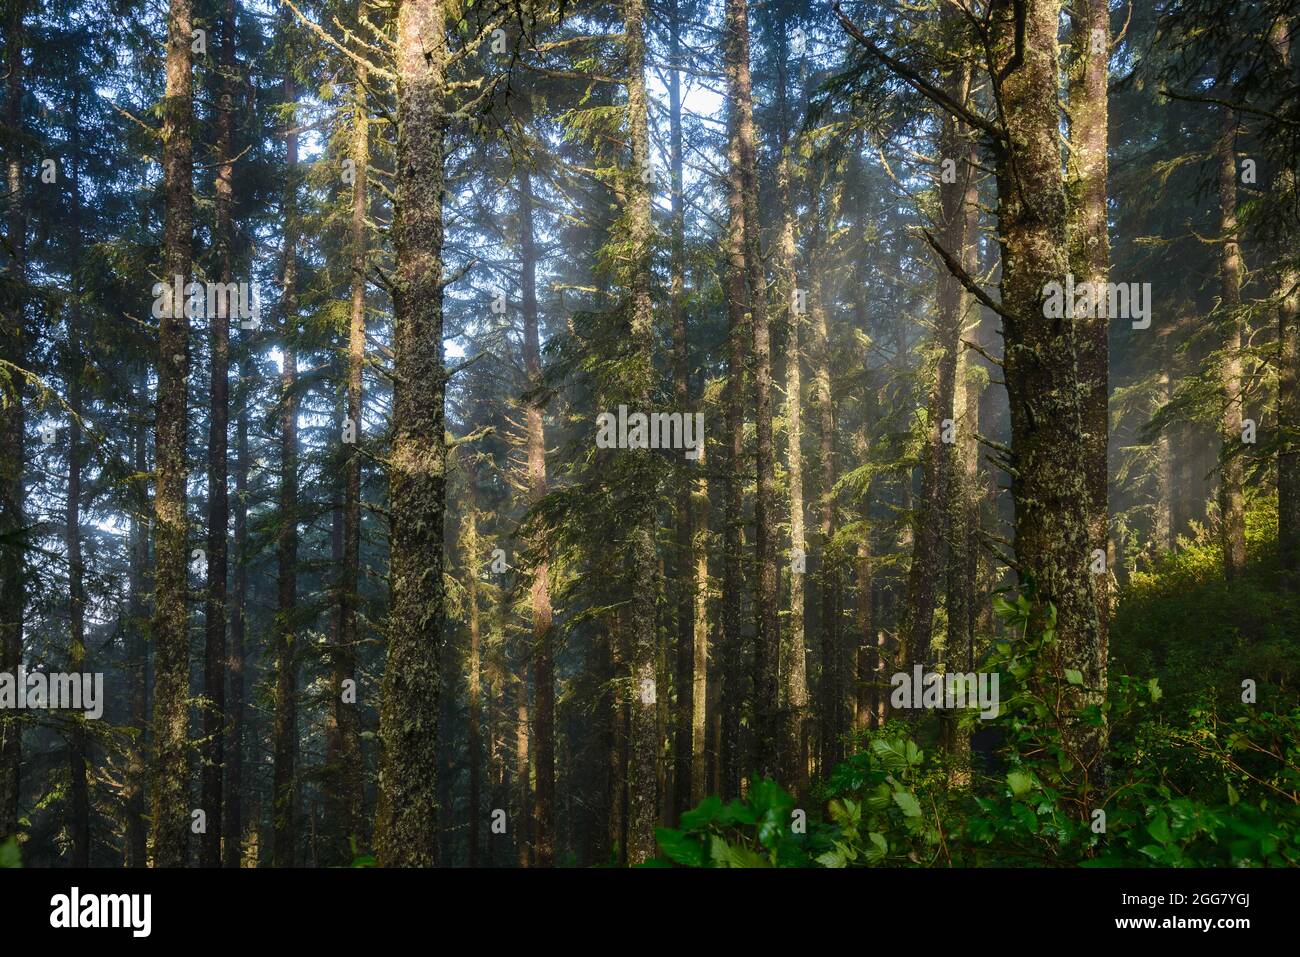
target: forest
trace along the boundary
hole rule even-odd
[[[1293,867],[1300,853],[1300,0],[0,0],[4,180],[0,196],[0,868],[674,867],[678,868]]]

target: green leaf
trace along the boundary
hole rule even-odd
[[[1147,827],[1147,831],[1154,839],[1162,844],[1167,844],[1172,840],[1172,836],[1168,826],[1166,815],[1162,811],[1157,813],[1153,819]]]
[[[892,796],[895,803],[897,803],[907,817],[920,817],[922,813],[918,800],[908,791],[902,790],[895,790]]]
[[[706,797],[696,808],[682,813],[680,821],[682,828],[686,830],[694,830],[701,829],[718,817],[724,808],[723,800],[717,795]]]
[[[818,856],[816,859],[818,863],[827,868],[844,868],[847,863],[847,858],[837,846],[836,850],[828,851]]]
[[[1022,797],[1030,791],[1033,785],[1033,779],[1031,774],[1025,771],[1019,770],[1014,770],[1007,773],[1007,781],[1012,793],[1016,797]]]
[[[1067,682],[1072,685],[1082,686],[1084,683],[1082,674],[1080,670],[1067,668],[1064,672]]]
[[[687,835],[679,830],[660,827],[655,830],[657,843],[665,855],[674,862],[691,867],[702,867],[704,863],[704,843]]]
[[[888,844],[883,834],[872,832],[867,835],[872,845],[867,848],[865,854],[866,860],[870,863],[875,863],[884,859],[888,852]]]
[[[12,837],[0,844],[0,868],[17,868],[21,867],[21,860],[16,837]]]
[[[760,855],[743,846],[729,844],[718,835],[713,835],[710,850],[710,856],[717,866],[729,868],[765,868],[770,867],[769,862]]]

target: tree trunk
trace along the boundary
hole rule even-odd
[[[1244,461],[1242,453],[1243,397],[1241,350],[1244,324],[1241,314],[1241,289],[1244,266],[1238,241],[1236,140],[1237,122],[1230,108],[1219,107],[1220,129],[1215,146],[1219,163],[1218,178],[1221,247],[1220,258],[1221,306],[1224,314],[1223,362],[1220,373],[1223,407],[1221,426],[1222,449],[1219,494],[1219,519],[1224,575],[1230,582],[1241,574],[1245,566]]]
[[[148,724],[147,689],[148,661],[146,584],[149,536],[147,518],[149,507],[147,483],[137,480],[132,487],[132,512],[129,544],[127,652],[129,667],[128,696],[129,724],[135,733],[128,744],[124,794],[125,812],[125,860],[128,867],[146,867],[148,863],[146,807],[146,736]],[[137,477],[147,474],[146,438],[141,429],[135,428],[132,437],[132,461]],[[137,377],[138,421],[143,420],[148,404],[147,372],[142,366]]]
[[[243,831],[242,798],[243,772],[243,746],[245,719],[245,646],[247,583],[246,565],[248,548],[247,509],[249,461],[247,403],[240,396],[236,426],[236,449],[234,537],[235,555],[231,612],[229,657],[227,663],[229,686],[228,713],[230,724],[225,747],[226,778],[223,831],[223,867],[238,868],[242,863]],[[240,377],[249,378],[249,370],[255,367],[246,359]]]
[[[1091,501],[1080,463],[1084,458],[1077,364],[1079,331],[1070,319],[1050,319],[1043,314],[1048,283],[1062,283],[1068,269],[1065,196],[1060,154],[1057,35],[1060,7],[1058,0],[1028,0],[1022,7],[1023,44],[1017,44],[1018,29],[1011,0],[999,0],[994,7],[993,69],[1006,77],[999,83],[1007,136],[995,151],[999,199],[998,218],[1002,257],[1001,306],[1004,316],[1005,368],[1014,452],[1012,490],[1016,510],[1015,549],[1023,584],[1032,579],[1039,608],[1050,602],[1056,608],[1056,671],[1079,669],[1087,688],[1101,688],[1105,664],[1089,558]],[[1080,722],[1066,730],[1083,764],[1090,767],[1102,755],[1104,736]],[[1079,693],[1066,704],[1075,711],[1094,696]]]
[[[280,306],[282,329],[279,422],[280,439],[279,530],[277,538],[277,606],[274,641],[276,660],[273,790],[273,864],[277,867],[294,867],[297,837],[296,765],[297,761],[297,644],[294,625],[296,616],[298,532],[297,528],[298,464],[297,332],[298,318],[297,259],[297,184],[298,144],[296,109],[288,119],[283,252],[282,296]],[[284,102],[296,106],[297,95],[293,80],[287,77],[284,82]]]
[[[465,559],[470,638],[467,703],[468,718],[469,802],[468,863],[471,868],[478,866],[481,813],[481,774],[482,770],[481,743],[481,633],[478,590],[480,570],[478,528],[478,509],[474,485],[477,477],[471,469],[466,471],[466,479],[469,484],[468,505],[463,519],[464,527],[462,547]]]
[[[85,572],[81,544],[81,487],[84,456],[81,419],[83,411],[81,379],[85,359],[80,351],[83,337],[79,274],[82,265],[80,97],[74,94],[72,115],[69,250],[71,276],[66,384],[69,409],[68,477],[65,516],[65,543],[68,566],[69,650],[69,673],[79,674],[85,667]],[[69,735],[69,829],[72,840],[72,867],[89,868],[90,856],[89,795],[87,775],[87,736],[84,716],[73,714]]]
[[[781,140],[777,190],[781,201],[781,231],[778,251],[781,294],[785,301],[788,327],[786,353],[787,478],[789,487],[790,541],[789,567],[790,595],[789,626],[781,642],[780,666],[782,710],[780,756],[781,778],[801,800],[808,791],[808,754],[806,650],[805,621],[806,544],[803,493],[800,324],[806,307],[806,290],[798,289],[795,228],[793,139],[787,101],[784,63],[789,50],[785,40],[787,24],[783,21],[779,34],[777,96]]]
[[[525,667],[516,683],[516,717],[515,780],[517,791],[518,813],[516,817],[516,847],[518,868],[528,868],[532,862],[531,848],[532,816],[530,755],[531,747],[529,721],[527,668]]]
[[[171,302],[161,317],[156,411],[155,598],[151,635],[155,647],[154,772],[151,810],[152,850],[155,867],[180,867],[187,861],[190,814],[187,770],[188,688],[186,446],[189,325],[183,302]],[[192,177],[192,0],[169,0],[165,99],[163,111],[163,189],[165,202],[162,275],[165,283],[186,285],[190,273],[193,218]]]
[[[623,619],[624,613],[620,609],[609,616],[606,644],[606,685],[609,689],[609,739],[605,750],[608,755],[608,840],[614,863],[627,863],[627,794],[629,706],[622,678],[625,660]]]
[[[220,867],[223,824],[223,778],[225,714],[227,587],[228,461],[229,297],[222,297],[218,315],[210,317],[211,385],[208,460],[207,594],[205,609],[205,646],[203,731],[205,741],[203,759],[201,803],[207,814],[207,828],[200,842],[200,864],[205,867]],[[227,0],[222,16],[221,95],[217,119],[216,227],[214,236],[221,281],[228,289],[233,277],[233,126],[236,17],[234,0]]]
[[[357,697],[345,701],[345,686],[356,690],[361,521],[361,456],[358,450],[362,437],[366,332],[366,289],[369,138],[368,114],[363,83],[365,78],[364,69],[358,75],[354,96],[353,132],[350,157],[355,165],[350,226],[351,262],[351,302],[347,357],[347,397],[345,430],[349,430],[352,446],[345,449],[342,578],[338,587],[338,638],[332,656],[332,706],[336,737],[336,808],[343,834],[360,850],[364,843],[362,757]]]
[[[703,786],[696,765],[696,755],[703,756],[702,711],[697,729],[696,708],[697,685],[707,680],[697,669],[697,656],[703,649],[696,648],[697,634],[701,631],[695,533],[695,509],[692,498],[693,471],[703,469],[698,459],[692,464],[684,460],[677,470],[675,495],[676,567],[677,592],[675,668],[676,702],[674,742],[674,793],[673,822],[693,804],[692,795]],[[675,406],[684,415],[690,414],[690,372],[685,299],[685,227],[681,85],[680,9],[678,0],[671,0],[669,11],[669,95],[671,194],[670,302],[673,351],[673,385]],[[702,631],[707,643],[707,626]]]
[[[636,461],[637,514],[631,535],[634,590],[631,603],[630,657],[632,688],[628,773],[628,864],[640,864],[656,853],[654,830],[657,822],[659,762],[656,673],[657,653],[655,580],[657,569],[654,539],[657,523],[655,508],[653,465],[642,449]],[[653,317],[651,295],[652,211],[649,170],[648,100],[644,76],[646,51],[644,0],[624,0],[628,100],[627,104],[631,173],[627,187],[631,310],[630,331],[636,363],[630,377],[631,391],[641,409],[649,410],[653,386]]]
[[[1278,278],[1279,381],[1278,422],[1281,440],[1278,456],[1278,537],[1284,584],[1291,589],[1300,589],[1300,270],[1292,259],[1281,267]],[[1290,75],[1292,38],[1297,20],[1280,17],[1275,20],[1269,36],[1283,73]],[[1296,243],[1295,213],[1297,197],[1297,167],[1294,163],[1279,172],[1277,194],[1289,208],[1291,249]]]
[[[843,758],[843,739],[846,732],[845,713],[844,664],[840,645],[838,616],[840,566],[833,544],[837,521],[834,399],[832,390],[831,353],[828,322],[823,297],[821,258],[825,254],[826,224],[835,222],[838,217],[841,192],[837,187],[824,207],[815,185],[810,196],[811,220],[808,243],[810,351],[813,363],[813,403],[817,424],[819,486],[819,533],[821,552],[819,559],[821,676],[819,683],[819,762],[823,775]]]
[[[555,737],[554,718],[555,700],[552,614],[549,585],[549,564],[545,542],[538,540],[531,545],[540,556],[533,570],[530,590],[533,648],[535,749],[537,758],[535,808],[536,832],[536,861],[538,866],[552,867],[555,855]],[[527,168],[521,166],[518,176],[520,189],[522,310],[524,323],[524,359],[527,387],[533,397],[527,400],[526,418],[529,503],[534,505],[546,495],[547,487],[545,434],[542,410],[537,396],[542,385],[538,306],[536,288],[537,253],[534,236],[532,183]]]
[[[391,523],[391,596],[387,658],[383,681],[380,734],[383,747],[376,832],[377,857],[381,866],[432,866],[437,864],[438,818],[436,768],[441,649],[445,614],[443,580],[443,531],[445,507],[445,458],[442,275],[445,117],[443,111],[446,51],[443,0],[399,0],[397,7],[397,142],[393,235],[396,258],[393,286],[395,379],[389,471]]]
[[[743,203],[737,171],[739,156],[737,136],[731,135],[728,152],[729,168],[727,183],[729,217],[727,226],[724,289],[728,312],[728,366],[724,400],[726,407],[727,455],[725,464],[724,519],[724,561],[721,596],[722,639],[718,663],[718,722],[717,769],[721,793],[738,797],[745,759],[742,748],[741,715],[747,695],[747,675],[742,664],[743,648],[741,620],[743,581],[745,456],[744,441],[744,390],[747,332],[750,321],[744,278]]]
[[[24,506],[25,436],[24,379],[10,374],[4,384],[4,401],[0,403],[0,583],[0,671],[16,675],[21,662],[26,602],[25,585],[26,553]],[[23,90],[24,0],[14,0],[9,5],[7,24],[6,125],[9,135],[6,151],[7,239],[6,295],[0,322],[0,357],[20,368],[25,363],[25,260],[27,223],[21,149],[24,132],[22,105]],[[21,723],[15,714],[0,714],[0,842],[17,833],[21,759]]]
[[[1074,5],[1068,84],[1070,146],[1066,174],[1067,222],[1070,268],[1076,283],[1106,284],[1109,274],[1109,245],[1107,224],[1109,8],[1107,0],[1082,0]],[[1085,483],[1090,503],[1089,552],[1108,554],[1108,433],[1108,345],[1109,317],[1102,315],[1078,319],[1080,398],[1084,445]],[[1102,660],[1106,655],[1109,614],[1110,571],[1094,576]]]
[[[780,631],[779,626],[774,463],[771,398],[772,382],[766,284],[761,254],[758,203],[757,149],[754,125],[747,0],[728,0],[726,7],[726,69],[731,135],[735,142],[736,180],[742,199],[743,255],[752,336],[756,438],[757,480],[755,502],[757,569],[755,600],[756,628],[754,651],[754,772],[764,776],[778,773]]]
[[[972,298],[962,289],[956,335],[953,342],[957,355],[952,416],[956,436],[951,451],[951,483],[944,509],[944,535],[947,546],[947,625],[945,645],[946,672],[971,672],[974,667],[974,646],[977,609],[984,602],[979,577],[980,480],[979,476],[980,388],[970,369],[975,353],[961,344],[972,315]],[[975,175],[976,151],[968,139],[962,146],[965,155],[960,215],[964,220],[962,243],[963,266],[969,276],[978,273],[978,186]],[[950,757],[949,783],[955,787],[970,785],[970,735],[961,728],[956,712],[942,711],[941,742]],[[978,328],[979,307],[973,309]]]
[[[922,488],[914,523],[914,539],[901,632],[908,664],[930,667],[934,611],[945,567],[942,534],[954,478],[955,452],[960,435],[954,410],[957,362],[967,296],[959,281],[941,264],[938,271],[935,346],[938,358],[928,403],[926,436],[922,454]],[[938,147],[940,164],[938,241],[952,258],[965,264],[968,220],[965,206],[974,176],[967,130],[946,111],[941,119]],[[967,103],[972,73],[968,64],[951,69],[945,80],[946,92],[955,103]]]

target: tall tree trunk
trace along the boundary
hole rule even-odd
[[[1220,130],[1215,145],[1218,161],[1221,308],[1224,314],[1223,362],[1220,373],[1223,407],[1221,422],[1222,453],[1219,492],[1219,517],[1224,576],[1230,581],[1242,574],[1245,564],[1244,463],[1242,453],[1243,396],[1241,353],[1244,323],[1241,314],[1241,289],[1244,266],[1238,241],[1236,140],[1238,123],[1228,107],[1219,107]]]
[[[980,386],[971,369],[974,353],[962,344],[972,313],[972,299],[962,290],[957,332],[953,342],[957,355],[952,416],[955,429],[950,488],[944,507],[944,537],[947,544],[947,580],[945,660],[947,673],[973,671],[975,627],[978,606],[983,603],[979,582],[980,530],[979,421]],[[970,276],[978,273],[978,185],[974,173],[977,156],[973,142],[963,142],[965,175],[960,214],[965,221],[962,240],[963,267]],[[956,712],[945,711],[941,713],[941,740],[950,757],[949,784],[964,787],[970,783],[970,735],[962,729]],[[977,305],[973,310],[978,324],[980,311]]]
[[[69,635],[69,672],[79,674],[85,666],[85,573],[80,534],[83,455],[81,417],[83,413],[81,378],[85,361],[80,348],[84,335],[80,296],[80,271],[82,264],[80,95],[75,93],[72,112],[71,149],[71,213],[69,226],[70,296],[66,385],[70,413],[67,488],[65,519],[65,543],[68,566]],[[89,792],[87,776],[87,736],[84,717],[74,714],[69,732],[70,812],[69,829],[72,839],[72,866],[82,868],[90,866]]]
[[[128,745],[125,790],[125,865],[134,868],[147,866],[146,775],[146,735],[148,723],[147,690],[148,662],[148,610],[146,601],[149,537],[147,516],[149,511],[148,486],[143,480],[132,485],[132,511],[129,544],[127,653],[129,670],[128,691],[129,726],[135,731]],[[148,404],[147,372],[142,366],[137,376],[136,392],[139,411],[133,415],[132,460],[136,476],[147,474],[146,437],[139,426],[145,417]]]
[[[445,507],[445,458],[442,275],[445,117],[443,111],[446,52],[443,0],[399,0],[397,7],[397,145],[393,234],[396,258],[393,286],[395,379],[389,471],[391,523],[391,595],[387,659],[383,681],[380,734],[383,747],[376,832],[377,857],[381,866],[431,866],[437,863],[438,818],[436,772],[441,650],[445,614],[443,580],[443,531]]]
[[[697,744],[702,757],[702,740],[696,741],[696,684],[705,677],[696,671],[696,636],[701,624],[697,617],[698,602],[697,555],[695,551],[695,510],[692,500],[693,472],[702,469],[698,458],[694,464],[685,461],[678,467],[675,494],[676,570],[677,592],[675,668],[676,702],[674,741],[674,822],[692,803],[692,796],[697,788],[695,762]],[[671,0],[669,11],[669,96],[671,195],[670,297],[674,403],[683,416],[690,414],[689,356],[685,296],[685,226],[681,84],[681,18],[678,0]]]
[[[186,482],[186,445],[189,326],[183,302],[170,302],[160,321],[156,415],[155,598],[151,635],[155,646],[154,781],[151,797],[151,842],[155,867],[182,867],[187,859],[190,816],[187,773],[188,677]],[[165,202],[162,275],[166,284],[185,286],[190,273],[193,218],[192,177],[192,0],[169,0],[165,99],[163,111],[163,189]]]
[[[279,528],[277,539],[277,608],[274,631],[276,661],[273,788],[273,862],[276,867],[294,867],[297,838],[296,766],[297,762],[297,644],[295,630],[297,586],[298,530],[297,526],[298,462],[297,326],[298,322],[297,258],[298,227],[297,190],[298,139],[296,109],[290,112],[288,120],[284,220],[282,292],[280,307],[282,329],[279,416],[280,447]],[[292,77],[284,80],[284,102],[296,106],[297,94]]]
[[[515,851],[520,868],[532,865],[533,805],[532,795],[533,783],[532,764],[528,759],[533,747],[529,737],[528,716],[528,667],[526,663],[515,684],[515,779],[516,799],[519,804],[519,813],[515,818]]]
[[[659,761],[656,672],[657,657],[656,588],[657,565],[654,539],[657,523],[654,494],[653,462],[641,450],[636,461],[636,512],[631,537],[634,590],[631,602],[630,658],[632,687],[628,772],[628,864],[639,864],[656,854],[654,830],[657,822]],[[631,300],[630,335],[636,362],[630,376],[631,391],[639,407],[649,411],[653,386],[653,318],[651,297],[652,239],[648,106],[645,78],[645,0],[625,0],[623,7],[627,61],[627,108],[631,171],[627,187],[628,201],[629,289]]]
[[[620,609],[609,616],[605,651],[606,655],[605,684],[609,689],[609,737],[606,750],[608,757],[608,840],[614,862],[620,864],[627,861],[627,794],[629,697],[621,680],[626,659],[625,646],[624,612]]]
[[[478,534],[478,509],[474,485],[476,477],[472,469],[466,469],[466,479],[469,484],[468,504],[463,519],[463,551],[465,559],[470,638],[467,703],[468,718],[469,802],[468,862],[470,867],[478,867],[481,813],[482,766],[481,745],[481,632],[479,602],[480,549]]]
[[[1106,284],[1109,274],[1109,245],[1107,224],[1109,8],[1107,0],[1082,0],[1074,4],[1068,84],[1070,146],[1066,174],[1067,222],[1070,268],[1076,283]],[[1078,319],[1080,397],[1085,457],[1083,466],[1090,505],[1089,552],[1108,554],[1109,511],[1108,506],[1108,395],[1108,316],[1100,315]],[[1094,576],[1102,657],[1105,661],[1108,633],[1110,572]]]
[[[741,774],[745,766],[741,734],[741,715],[747,695],[747,675],[743,665],[742,609],[743,589],[745,451],[744,444],[744,392],[747,332],[750,318],[744,280],[743,201],[738,174],[739,155],[738,137],[733,134],[729,141],[727,187],[729,216],[725,244],[724,292],[728,311],[728,359],[725,392],[727,444],[724,501],[724,559],[721,598],[722,638],[718,668],[718,724],[717,769],[721,793],[730,796],[739,795]]]
[[[331,682],[333,718],[336,737],[336,809],[344,836],[361,848],[364,838],[361,737],[356,698],[345,700],[345,687],[356,688],[361,520],[361,457],[357,448],[362,438],[364,372],[366,337],[366,291],[369,130],[363,71],[358,74],[353,101],[353,132],[350,157],[355,165],[350,226],[351,262],[351,307],[347,349],[346,416],[345,429],[350,431],[352,446],[345,451],[342,578],[338,587],[338,637],[333,652]]]
[[[205,610],[205,642],[203,730],[205,742],[203,759],[201,803],[207,814],[207,829],[201,839],[200,864],[205,867],[220,867],[223,826],[223,782],[226,666],[228,475],[229,297],[223,295],[218,315],[210,317],[211,385],[208,456],[207,592]],[[227,0],[222,16],[221,89],[217,121],[216,225],[215,240],[221,281],[228,290],[233,277],[233,128],[236,15],[234,0]]]
[[[856,582],[855,627],[858,641],[856,655],[854,731],[861,733],[873,727],[876,672],[876,650],[873,569],[870,535],[871,529],[871,497],[869,486],[863,498],[860,511],[862,526],[855,561]],[[871,420],[865,413],[854,449],[857,460],[864,463],[869,461]]]
[[[487,759],[490,803],[493,813],[498,809],[503,809],[507,803],[505,792],[507,773],[505,757],[505,695],[502,678],[503,672],[498,653],[490,655],[486,658],[488,692],[487,709],[487,726],[488,738]],[[487,856],[489,866],[495,866],[503,859],[500,850],[504,842],[490,840]]]
[[[792,156],[796,148],[789,115],[784,64],[788,51],[786,41],[787,25],[783,20],[779,34],[777,96],[781,140],[778,181],[782,220],[778,253],[781,293],[786,304],[787,327],[786,360],[787,477],[789,489],[790,536],[789,575],[790,588],[789,625],[781,641],[780,665],[782,710],[780,756],[781,778],[801,800],[808,790],[808,749],[805,614],[806,546],[803,492],[800,324],[806,308],[806,290],[799,290],[797,280],[794,194],[794,164]]]
[[[228,712],[230,724],[225,747],[226,780],[223,829],[223,867],[238,868],[242,862],[243,832],[242,797],[243,775],[243,747],[245,720],[245,648],[247,581],[246,565],[248,548],[247,509],[249,462],[247,404],[245,390],[241,389],[237,404],[239,409],[236,424],[236,448],[234,536],[235,555],[231,611],[229,657],[227,663],[229,682]],[[252,378],[247,373],[254,366],[245,358],[240,371],[242,378]]]
[[[758,203],[757,149],[754,124],[747,0],[728,0],[726,7],[725,54],[731,137],[735,140],[736,180],[741,193],[744,265],[752,339],[755,407],[757,480],[755,502],[757,569],[755,598],[756,628],[754,659],[754,770],[761,775],[774,775],[778,772],[780,631],[779,626],[774,463],[771,397],[772,379],[766,284],[761,254]]]
[[[821,549],[819,560],[821,677],[819,684],[819,761],[823,774],[842,759],[845,724],[844,662],[840,645],[838,616],[840,563],[832,545],[837,521],[834,399],[832,390],[831,353],[828,322],[824,303],[821,261],[826,249],[826,224],[835,222],[838,217],[841,192],[837,186],[826,204],[821,206],[818,188],[815,184],[810,197],[811,218],[808,243],[809,309],[810,352],[813,363],[813,409],[816,413],[820,494],[818,527]]]
[[[0,671],[16,675],[21,662],[26,601],[25,588],[26,549],[24,509],[25,423],[22,376],[10,374],[4,383],[4,401],[0,403]],[[25,2],[14,0],[9,5],[7,22],[6,105],[7,146],[6,151],[7,231],[6,291],[0,330],[0,357],[19,368],[25,361],[24,300],[27,219],[21,153],[24,130],[22,107]],[[0,714],[0,842],[18,832],[22,724],[14,713]]]
[[[1062,283],[1068,270],[1065,194],[1059,147],[1058,40],[1059,0],[1027,0],[1013,5],[1023,14],[1019,24],[1011,0],[998,0],[994,6],[993,69],[998,75],[1007,136],[995,150],[999,203],[998,218],[1002,257],[1001,308],[1004,315],[1005,368],[1014,452],[1012,490],[1016,511],[1015,550],[1023,581],[1033,579],[1037,604],[1054,604],[1058,637],[1054,665],[1059,675],[1067,667],[1081,670],[1086,688],[1100,688],[1105,665],[1089,556],[1091,503],[1085,475],[1078,467],[1084,456],[1077,367],[1078,330],[1071,319],[1050,319],[1043,314],[1048,283]],[[1091,766],[1101,755],[1104,736],[1080,720],[1067,728],[1067,736],[1084,765]],[[1092,697],[1080,692],[1066,703],[1075,711]]]
[[[935,344],[938,360],[929,396],[927,429],[922,455],[922,488],[914,523],[914,540],[907,584],[907,596],[901,633],[905,643],[908,664],[930,666],[934,611],[945,563],[942,531],[949,506],[958,436],[954,409],[957,361],[967,294],[951,272],[940,263],[938,275]],[[968,219],[965,205],[974,174],[966,130],[952,115],[943,113],[937,148],[941,159],[938,238],[949,256],[965,263]],[[968,64],[952,68],[945,79],[946,93],[955,103],[967,102],[972,74]]]
[[[555,740],[554,717],[555,701],[552,614],[549,585],[549,564],[545,542],[539,540],[531,543],[539,557],[533,570],[530,591],[533,649],[535,749],[537,758],[535,808],[536,830],[536,863],[543,867],[553,866],[555,853]],[[522,309],[524,324],[524,362],[528,388],[531,394],[526,408],[528,489],[530,505],[539,502],[547,493],[544,422],[538,397],[542,384],[538,307],[536,285],[537,253],[534,236],[532,182],[527,168],[521,166],[518,176],[520,193]]]
[[[1278,456],[1278,537],[1284,584],[1293,590],[1300,589],[1300,270],[1293,258],[1281,267],[1278,278],[1279,391],[1278,402],[1278,424],[1282,439]],[[1287,236],[1293,253],[1300,232],[1296,225],[1298,172],[1300,165],[1294,162],[1279,172],[1277,191],[1288,216]],[[1278,17],[1270,33],[1270,41],[1282,72],[1289,77],[1291,69],[1291,46],[1298,19]]]
[[[708,752],[707,748],[709,704],[711,689],[708,674],[710,635],[709,604],[710,589],[708,557],[708,525],[709,503],[707,480],[704,475],[705,453],[703,446],[696,464],[701,473],[696,481],[692,504],[694,512],[692,550],[695,563],[693,647],[692,669],[691,772],[690,805],[695,806],[702,801],[710,784],[708,777]]]

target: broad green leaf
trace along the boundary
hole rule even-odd
[[[903,790],[895,790],[892,795],[893,799],[899,806],[907,817],[920,817],[922,813],[919,803],[911,792]]]
[[[1033,780],[1032,775],[1025,771],[1019,770],[1014,770],[1007,773],[1007,781],[1013,795],[1020,798],[1030,791],[1033,785]]]

